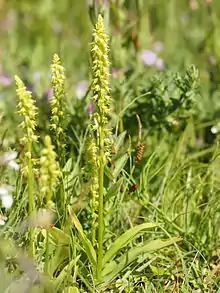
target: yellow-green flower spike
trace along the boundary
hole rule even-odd
[[[98,169],[99,165],[98,156],[98,149],[95,142],[94,136],[91,134],[89,134],[87,139],[85,158],[86,156],[86,171],[88,174],[88,179],[90,183],[90,203],[92,222],[92,243],[94,247],[97,243],[96,238],[96,233],[98,225],[97,218],[98,220],[98,214],[99,196],[98,191],[99,187],[98,180]]]
[[[25,137],[21,139],[26,142],[30,142],[37,141],[37,137],[34,133],[36,126],[36,121],[37,109],[35,105],[35,101],[33,100],[31,92],[27,90],[24,84],[20,78],[16,75],[15,78],[16,83],[17,87],[18,104],[17,109],[18,107],[18,114],[23,117],[24,120],[22,121],[20,125],[25,131]]]
[[[22,116],[23,120],[20,125],[25,131],[25,136],[21,139],[25,144],[25,160],[21,167],[22,176],[23,175],[27,176],[28,190],[28,196],[29,216],[31,216],[34,210],[33,184],[33,171],[32,146],[32,142],[37,141],[37,137],[34,133],[36,126],[36,121],[37,109],[35,105],[35,101],[32,98],[31,92],[27,90],[24,84],[21,79],[17,76],[15,76],[16,85],[17,85],[18,106],[17,105],[18,110],[18,114]],[[31,226],[29,229],[29,239],[30,245],[29,247],[31,256],[33,257],[35,253],[34,230]]]
[[[58,164],[56,160],[56,154],[54,151],[54,147],[51,142],[51,138],[47,135],[45,138],[45,146],[41,153],[40,164],[40,170],[39,185],[40,191],[43,196],[47,196],[46,197],[47,206],[51,201],[52,195],[55,190],[56,186],[58,182],[59,172],[59,168]]]
[[[94,30],[93,37],[93,41],[91,45],[92,67],[92,82],[93,100],[97,106],[98,112],[97,118],[98,122],[103,125],[108,122],[106,115],[109,113],[110,109],[109,110],[111,100],[110,98],[109,75],[110,77],[109,68],[109,64],[108,54],[109,50],[108,45],[108,38],[105,32],[104,24],[103,19],[100,14],[98,17],[97,23]]]
[[[55,133],[56,137],[56,142],[58,147],[59,155],[62,156],[64,155],[65,143],[65,132],[67,117],[66,112],[67,106],[66,108],[65,91],[65,80],[66,82],[65,74],[65,70],[61,63],[59,56],[56,54],[54,54],[51,67],[51,75],[52,73],[51,83],[53,91],[53,96],[50,100],[51,110],[52,113],[51,118],[51,129],[53,129]]]

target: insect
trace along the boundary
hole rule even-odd
[[[131,192],[135,192],[137,190],[138,186],[138,184],[134,184],[130,186],[129,190],[130,194]]]

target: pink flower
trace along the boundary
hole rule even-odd
[[[13,81],[12,77],[11,77],[7,75],[0,75],[0,85],[6,87],[11,85]]]
[[[94,104],[91,102],[88,107],[87,110],[87,112],[89,113],[90,121],[92,118],[92,113],[94,108]]]
[[[157,59],[157,57],[156,53],[152,52],[154,51],[148,50],[144,50],[141,55],[141,58],[144,64],[150,66],[154,65]]]
[[[53,94],[53,89],[52,88],[48,88],[46,89],[45,89],[44,93],[48,99],[48,101],[52,98]]]

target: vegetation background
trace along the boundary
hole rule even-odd
[[[219,272],[220,268],[220,157],[219,138],[220,124],[220,2],[216,0],[108,0],[75,1],[27,0],[0,0],[0,198],[0,292],[196,292],[220,292]],[[91,263],[90,248],[91,232],[94,228],[94,211],[91,203],[92,177],[87,152],[88,131],[95,109],[92,99],[93,86],[91,47],[93,29],[99,13],[103,13],[106,31],[109,37],[110,82],[112,102],[109,117],[113,140],[111,151],[111,162],[106,163],[104,183],[104,223],[105,227],[103,247],[107,251],[118,237],[139,225],[151,223],[152,227],[143,226],[143,230],[133,232],[115,251],[114,260],[103,267],[102,282],[97,281]],[[19,76],[35,100],[38,111],[36,133],[39,137],[38,144],[33,144],[32,153],[35,159],[43,157],[44,140],[47,148],[51,141],[44,137],[50,134],[62,172],[62,177],[51,195],[52,206],[48,206],[48,201],[44,198],[41,183],[42,173],[33,174],[33,184],[34,208],[38,216],[30,219],[28,181],[23,172],[25,147],[19,140],[25,135],[19,124],[21,119],[17,113],[18,99],[16,93],[15,75]],[[54,93],[53,72],[50,68],[54,54],[58,54],[65,69],[65,113],[64,117],[66,154],[63,159],[56,135],[51,129],[51,100]],[[26,256],[32,229],[35,252]],[[37,161],[36,170],[41,170]],[[52,220],[51,209],[55,215]]]

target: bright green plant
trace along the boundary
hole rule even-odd
[[[94,122],[93,127],[96,136],[96,149],[90,141],[90,147],[94,149],[93,159],[96,163],[94,167],[98,166],[98,172],[93,174],[97,176],[98,186],[98,197],[99,201],[98,212],[98,226],[97,249],[93,249],[91,242],[87,237],[76,215],[70,211],[73,221],[78,232],[79,238],[86,252],[88,258],[92,266],[92,271],[95,278],[95,286],[101,286],[110,282],[124,269],[135,260],[138,255],[147,251],[153,251],[170,245],[179,240],[177,238],[165,240],[155,240],[137,248],[132,249],[116,261],[114,260],[121,249],[147,229],[157,227],[157,223],[147,223],[141,224],[130,229],[115,240],[105,253],[103,245],[105,234],[103,213],[104,215],[104,178],[105,174],[104,169],[110,154],[110,150],[111,142],[109,138],[111,131],[107,128],[108,120],[108,115],[110,112],[110,101],[109,74],[108,45],[102,17],[99,15],[94,31],[91,51],[92,55],[92,79],[93,101],[96,107],[96,111],[93,115]],[[117,172],[116,178],[122,170],[124,165],[120,161],[120,166]],[[94,181],[90,187],[93,194]],[[120,261],[120,266],[116,265]],[[93,226],[96,223],[92,222]],[[91,240],[94,244],[94,239]]]
[[[65,130],[68,119],[67,118],[66,104],[65,95],[65,80],[66,80],[64,67],[61,64],[60,57],[56,54],[54,54],[52,63],[51,68],[51,75],[52,73],[51,83],[53,91],[53,95],[50,101],[52,115],[51,116],[51,129],[54,131],[59,158],[59,162],[62,163],[64,162],[66,144],[65,143],[66,137]]]
[[[24,136],[21,141],[25,146],[25,165],[23,169],[22,168],[23,174],[26,172],[28,180],[28,192],[29,212],[29,216],[33,216],[32,215],[34,209],[33,186],[33,169],[32,148],[32,144],[37,141],[37,136],[35,135],[36,121],[37,109],[35,105],[35,101],[33,99],[30,91],[27,91],[25,86],[21,79],[17,76],[15,76],[15,80],[17,85],[18,106],[18,114],[22,116],[23,120],[20,125],[23,130],[24,128]],[[30,243],[30,252],[33,257],[34,253],[34,233],[33,228],[30,227],[30,235],[29,239]]]
[[[48,209],[52,209],[53,207],[52,197],[56,187],[57,183],[58,183],[59,169],[58,163],[56,161],[56,154],[53,149],[54,149],[49,136],[45,136],[45,147],[42,151],[41,153],[40,164],[40,176],[39,183],[40,195],[41,197],[45,197],[46,204],[46,208]],[[45,262],[45,272],[48,273],[49,253],[49,236],[48,227],[47,229],[46,243]]]

